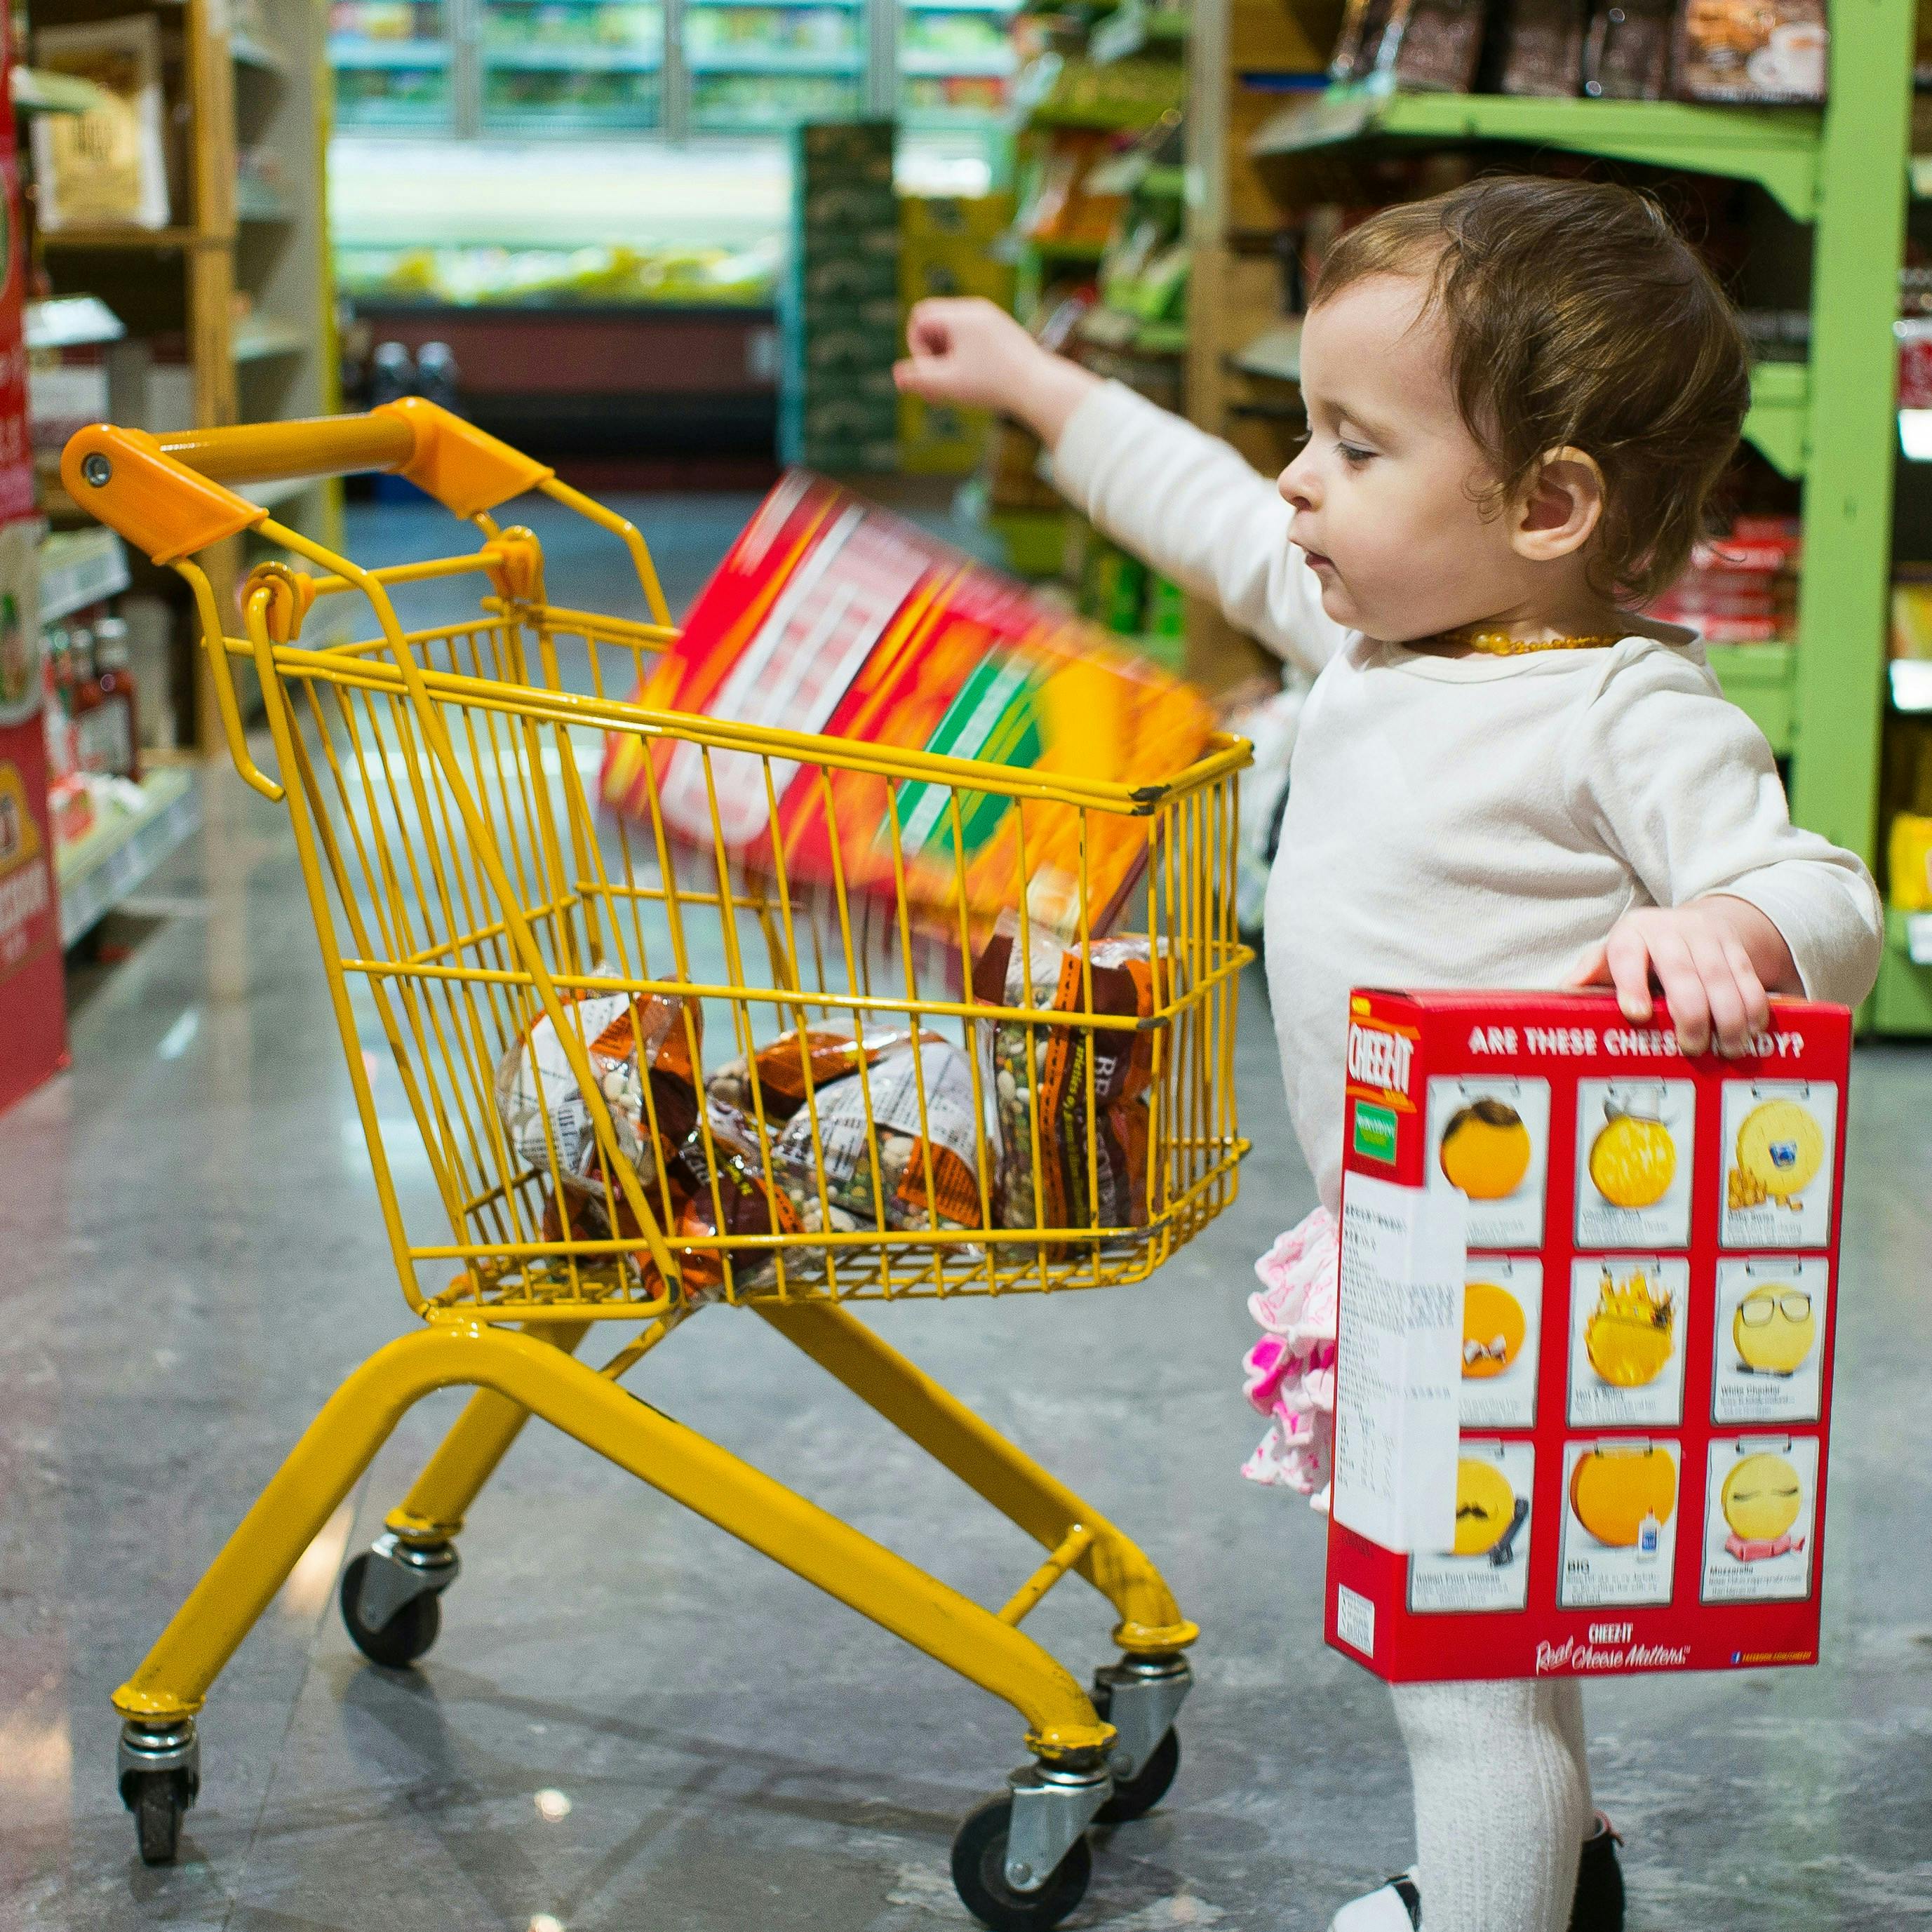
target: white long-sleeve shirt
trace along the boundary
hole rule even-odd
[[[1293,511],[1234,449],[1116,384],[1084,401],[1064,433],[1054,460],[1058,486],[1102,529],[1317,677],[1302,716],[1264,921],[1270,992],[1292,1118],[1325,1205],[1340,1203],[1347,995],[1354,986],[1539,988],[1562,986],[1626,911],[1723,892],[1754,904],[1777,925],[1810,998],[1857,1004],[1874,983],[1882,938],[1882,912],[1870,877],[1858,857],[1793,826],[1768,745],[1755,724],[1725,699],[1693,634],[1632,634],[1608,649],[1453,658],[1377,643],[1338,625],[1322,610],[1318,580],[1288,538]]]

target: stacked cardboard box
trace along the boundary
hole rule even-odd
[[[1014,300],[1014,269],[998,258],[1000,240],[1012,227],[1015,206],[1011,195],[997,194],[971,198],[906,196],[900,202],[900,296],[905,311],[928,297],[982,296],[1010,310]],[[992,425],[989,414],[904,396],[900,400],[898,422],[902,467],[910,474],[962,476],[970,473],[979,464]]]
[[[1739,516],[1726,536],[1712,544],[1698,545],[1686,574],[1648,607],[1652,616],[1696,630],[1708,644],[1769,643],[1793,635],[1800,540],[1797,520],[1773,516]]]
[[[840,472],[892,471],[898,466],[898,397],[890,372],[899,346],[899,224],[893,181],[893,124],[889,121],[847,121],[804,124],[795,133],[792,250],[782,305],[784,349],[780,418],[780,451],[785,462]]]

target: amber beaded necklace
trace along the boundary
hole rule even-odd
[[[1512,656],[1548,651],[1610,648],[1622,640],[1622,634],[1579,635],[1536,640],[1519,640],[1501,633],[1471,627],[1439,633],[1430,643],[1462,646],[1480,655]]]

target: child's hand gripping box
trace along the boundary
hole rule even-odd
[[[1747,1058],[1680,1058],[1666,1016],[1634,1026],[1609,996],[1358,992],[1352,997],[1348,1050],[1334,1497],[1326,1588],[1328,1642],[1392,1682],[1808,1664],[1816,1658],[1851,1016],[1844,1008],[1782,1000]]]

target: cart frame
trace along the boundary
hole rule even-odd
[[[1180,879],[1196,950],[1157,986],[1154,1012],[1137,1020],[1094,1013],[1090,963],[1080,1026],[1155,1034],[1154,1054],[1192,1055],[1193,1111],[1173,1099],[1156,1120],[1178,1155],[1148,1156],[1162,1213],[1145,1228],[1070,1226],[1020,1231],[1020,1262],[988,1259],[988,1231],[926,1226],[836,1233],[669,1239],[648,1180],[628,1163],[566,1010],[597,980],[538,934],[562,925],[553,902],[534,908],[448,723],[459,705],[508,713],[532,746],[543,728],[624,729],[690,738],[716,751],[809,760],[1147,817],[1177,801],[1232,866],[1233,783],[1247,748],[1225,739],[1169,785],[1110,787],[674,716],[564,689],[546,641],[542,679],[504,682],[439,670],[397,617],[390,586],[476,572],[490,580],[488,624],[567,626],[638,652],[676,636],[641,534],[536,463],[416,399],[360,416],[153,436],[99,425],[69,442],[62,476],[76,500],[188,583],[200,615],[228,750],[245,782],[288,808],[404,1293],[424,1324],[380,1348],[331,1396],[114,1702],[124,1721],[119,1783],[150,1862],[170,1861],[201,1780],[196,1718],[216,1676],[405,1413],[428,1393],[455,1385],[475,1390],[455,1426],[342,1585],[350,1633],[375,1661],[406,1665],[434,1642],[466,1514],[530,1417],[538,1416],[1015,1708],[1033,1761],[962,1828],[952,1862],[962,1898],[990,1926],[1048,1927],[1073,1909],[1086,1885],[1088,1824],[1136,1816],[1160,1798],[1178,1757],[1172,1722],[1191,1681],[1184,1653],[1198,1635],[1150,1562],[1121,1532],[878,1336],[844,1304],[862,1294],[1096,1285],[1142,1276],[1233,1199],[1240,1153],[1231,1082],[1234,983],[1247,956],[1219,909],[1225,878]],[[617,1385],[703,1304],[684,1280],[700,1255],[718,1276],[717,1298],[740,1302],[1041,1545],[1044,1560],[998,1610],[986,1609]],[[447,1148],[457,1141],[431,1074],[419,1070],[410,1097],[436,1170],[454,1241],[411,1238],[361,1052],[351,973],[363,970],[407,1084],[411,1007],[382,998],[404,970],[489,987],[512,982],[551,1022],[590,1104],[610,1205],[629,1217],[604,1239],[523,1238],[500,1186],[494,1234],[480,1237]],[[514,969],[457,964],[474,930],[385,964],[346,883],[346,844],[362,844],[352,810],[332,824],[323,777],[334,752],[305,734],[290,692],[320,687],[381,699],[406,724],[402,760],[424,824],[433,810],[418,771],[433,766],[449,831],[488,889],[486,940]],[[368,469],[401,472],[482,532],[481,548],[465,555],[368,572],[286,527],[226,484]],[[549,607],[535,538],[496,526],[490,512],[531,488],[591,520],[626,545],[650,620],[642,623]],[[1066,1574],[1079,1574],[1114,1606],[1119,1658],[1085,1690],[1020,1626]],[[795,977],[755,992],[728,937],[730,983],[704,986],[680,950],[680,991],[864,1016],[902,1011],[986,1023],[974,1000],[806,988]],[[260,564],[242,588],[245,638],[226,636],[199,552],[253,530],[321,571]],[[317,598],[356,592],[375,610],[381,636],[367,644],[304,648],[301,626]],[[280,778],[261,771],[248,746],[230,658],[253,662]],[[596,1323],[616,1318],[645,1325],[599,1368],[575,1358]],[[772,932],[773,907],[741,898],[720,857],[712,899],[733,927],[747,908]],[[841,1292],[838,1256],[880,1258],[876,1284]],[[424,1289],[420,1269],[457,1262],[450,1288]],[[1006,1018],[1041,1032],[1048,1016],[1028,1009]],[[1184,869],[1192,845],[1168,849],[1168,870]],[[380,744],[356,747],[362,761],[397,756]]]

